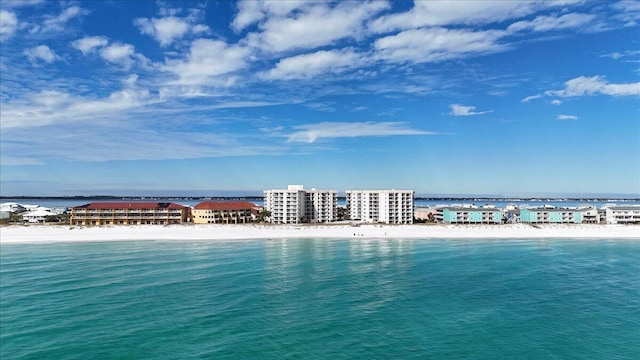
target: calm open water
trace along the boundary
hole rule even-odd
[[[640,242],[625,240],[402,240],[292,239],[288,240],[209,242],[131,242],[4,245],[0,247],[0,359],[429,359],[640,359]]]

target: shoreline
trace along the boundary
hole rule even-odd
[[[363,239],[544,239],[553,238],[560,239],[631,239],[640,240],[640,225],[600,224],[548,224],[532,226],[527,224],[485,225],[463,225],[447,224],[425,225],[420,224],[406,225],[363,224],[357,225],[312,224],[292,225],[250,224],[183,224],[179,225],[120,225],[85,227],[62,225],[6,225],[0,227],[0,244],[29,243],[131,241],[156,240],[187,241],[208,240],[212,241],[221,240],[307,238]]]

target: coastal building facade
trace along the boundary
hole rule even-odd
[[[179,224],[187,221],[189,214],[189,208],[175,203],[155,202],[95,202],[71,208],[70,224],[82,226],[117,225],[158,225]]]
[[[413,199],[415,193],[411,190],[349,190],[345,191],[347,212],[351,220],[361,221],[368,223],[403,224],[412,224],[414,212]]]
[[[520,221],[524,223],[534,223],[538,224],[551,223],[582,223],[583,218],[582,213],[579,209],[571,208],[543,207],[538,208],[524,208],[520,210]]]
[[[337,216],[337,190],[316,190],[318,189],[305,190],[302,185],[289,185],[287,189],[280,189],[264,190],[264,209],[270,212],[269,221],[275,224],[319,223],[324,223],[334,221]]]
[[[252,222],[257,216],[260,208],[255,204],[245,201],[204,201],[195,205],[191,211],[193,222],[197,224],[238,224]]]
[[[640,205],[631,205],[627,206],[613,206],[605,207],[605,219],[606,223],[611,224],[640,224]]]
[[[48,210],[42,209],[38,210],[25,212],[21,214],[23,222],[32,223],[43,223],[47,222],[47,220],[52,218],[58,215]]]
[[[435,216],[436,221],[451,224],[497,224],[502,223],[502,210],[495,208],[480,208],[458,207],[440,207],[442,208],[437,208]]]

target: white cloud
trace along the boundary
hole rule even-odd
[[[77,124],[65,124],[39,128],[11,129],[10,138],[23,140],[11,142],[5,142],[3,137],[1,157],[3,165],[7,159],[15,164],[37,164],[52,158],[76,161],[146,160],[187,159],[210,157],[222,157],[281,154],[285,151],[283,146],[265,144],[264,136],[259,138],[222,132],[212,133],[203,133],[194,131],[156,128],[148,127],[148,117],[145,122],[138,116],[135,121],[129,121],[114,127],[107,124],[84,123],[79,130]],[[7,154],[16,154],[11,158],[7,158]]]
[[[131,57],[135,52],[134,46],[130,44],[126,44],[116,43],[102,49],[100,53],[103,58],[108,61],[114,63],[121,63],[131,59]]]
[[[634,57],[640,55],[640,50],[626,50],[628,51],[619,52],[615,52],[602,55],[601,56],[601,57],[610,58],[616,60],[623,58]]]
[[[15,8],[31,6],[36,5],[43,3],[48,0],[3,0],[2,5],[6,8]]]
[[[73,47],[81,51],[85,55],[92,52],[97,48],[103,47],[107,45],[109,41],[106,37],[102,36],[93,36],[91,37],[87,37],[80,39],[76,40],[71,43]]]
[[[275,1],[254,0],[245,0],[237,3],[238,9],[238,13],[230,25],[234,31],[239,32],[248,26],[260,21],[269,16],[275,16],[282,17],[287,15],[296,9],[310,5],[309,1],[301,0]]]
[[[77,6],[70,6],[62,11],[59,15],[55,16],[48,16],[42,21],[42,25],[36,25],[30,30],[32,33],[39,32],[56,32],[63,31],[65,26],[68,21],[74,18],[83,16],[88,14],[89,12]]]
[[[402,62],[407,61],[416,63],[435,62],[462,57],[472,54],[481,54],[502,51],[506,47],[498,43],[498,39],[504,34],[500,31],[473,31],[462,29],[428,28],[429,29],[408,30],[395,35],[381,38],[375,41],[376,58],[394,62]]]
[[[618,52],[614,52],[614,53],[607,54],[600,56],[603,57],[608,57],[613,59],[616,60],[622,57],[623,56],[622,54]]]
[[[201,24],[197,24],[192,26],[191,31],[194,34],[198,35],[203,34],[207,34],[211,32],[211,29],[206,25]]]
[[[161,18],[153,18],[149,19],[145,18],[139,18],[134,21],[134,24],[139,27],[142,33],[150,36],[159,42],[160,46],[165,47],[189,33],[205,33],[209,31],[209,28],[205,25],[200,24],[196,25],[193,24],[194,19],[191,17],[185,18],[181,18],[173,16]]]
[[[319,139],[328,138],[343,138],[360,137],[383,136],[414,135],[432,135],[436,133],[412,129],[407,127],[405,123],[401,122],[320,122],[320,123],[301,125],[295,127],[297,130],[287,136],[289,142],[301,142],[312,143]]]
[[[567,29],[570,28],[578,28],[583,27],[593,21],[596,17],[595,15],[575,13],[569,13],[558,16],[539,16],[532,20],[525,20],[516,22],[510,25],[507,29],[508,32],[515,32],[527,30],[538,32]]]
[[[168,60],[163,70],[174,73],[179,78],[174,85],[196,85],[229,81],[230,78],[221,79],[220,76],[231,73],[245,67],[247,58],[251,53],[249,49],[238,45],[229,45],[223,41],[206,39],[198,39],[191,44],[191,49],[185,60]]]
[[[324,103],[316,102],[318,103],[308,103],[304,105],[308,107],[309,108],[318,111],[331,112],[335,112],[336,110],[334,106],[332,106],[336,104],[334,102]]]
[[[13,12],[1,9],[0,10],[0,40],[6,39],[12,36],[16,29],[18,25],[18,20],[16,14]]]
[[[640,96],[640,82],[633,83],[615,84],[608,83],[603,76],[597,76],[589,77],[581,76],[565,82],[565,88],[561,90],[550,90],[545,92],[545,95],[551,96],[568,97],[572,97],[590,95],[630,96]]]
[[[623,22],[625,26],[629,26],[629,27],[637,25],[638,21],[640,21],[640,1],[632,0],[623,0],[615,3],[610,6],[615,10],[620,12],[614,16],[616,18]]]
[[[48,46],[44,45],[40,45],[35,47],[25,50],[25,54],[28,58],[31,63],[35,63],[39,61],[43,61],[47,63],[53,63],[58,57]]]
[[[522,99],[521,102],[529,102],[536,99],[541,98],[544,96],[540,94],[535,94],[537,95],[528,96]]]
[[[494,110],[478,112],[475,111],[476,107],[474,106],[468,106],[457,104],[452,104],[450,105],[451,111],[450,115],[457,116],[465,116],[480,115],[490,113]]]
[[[551,101],[551,104],[555,105],[559,105],[562,104],[562,101],[558,100],[559,99],[555,99]]]
[[[361,65],[363,60],[362,55],[356,53],[350,49],[341,50],[319,51],[314,53],[301,55],[282,59],[277,63],[274,69],[262,74],[262,77],[266,79],[308,79],[326,73],[332,73],[336,74]]]
[[[11,103],[4,103],[0,109],[1,125],[3,129],[44,126],[52,124],[81,121],[93,121],[105,117],[113,117],[119,113],[141,107],[158,101],[151,98],[147,90],[133,88],[130,84],[126,88],[112,93],[106,98],[99,99],[75,96],[66,92],[47,90],[32,94],[19,102]]]
[[[567,115],[561,114],[557,116],[558,121],[559,120],[577,120],[578,118],[577,116],[573,115]]]
[[[122,66],[124,70],[130,69],[133,65],[137,63],[144,66],[149,61],[143,55],[136,53],[133,44],[114,43],[112,44],[101,48],[99,54],[105,60],[110,63]]]
[[[366,2],[343,1],[338,3],[335,7],[331,7],[331,3],[325,2],[311,2],[309,6],[303,8],[289,16],[275,16],[267,17],[265,21],[260,24],[260,32],[254,32],[247,35],[247,42],[249,46],[261,49],[268,52],[282,52],[297,49],[309,49],[331,44],[339,40],[347,38],[358,38],[363,36],[364,30],[363,22],[390,6],[385,2],[380,1]]]
[[[538,0],[502,1],[460,1],[456,0],[442,1],[424,1],[416,0],[413,8],[406,12],[383,16],[371,22],[370,27],[374,32],[388,32],[398,30],[414,29],[429,26],[464,25],[477,25],[494,23],[517,18],[532,14],[542,9],[567,5],[579,1],[542,1]]]

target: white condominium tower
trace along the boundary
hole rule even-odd
[[[411,190],[348,190],[346,193],[346,199],[347,211],[351,220],[359,220],[364,222],[394,224],[412,224],[414,215],[413,202],[414,192]]]
[[[337,190],[304,190],[303,185],[289,185],[287,190],[264,190],[264,208],[271,213],[270,218],[271,223],[283,224],[311,222],[310,223],[330,222],[336,220],[337,206]]]

